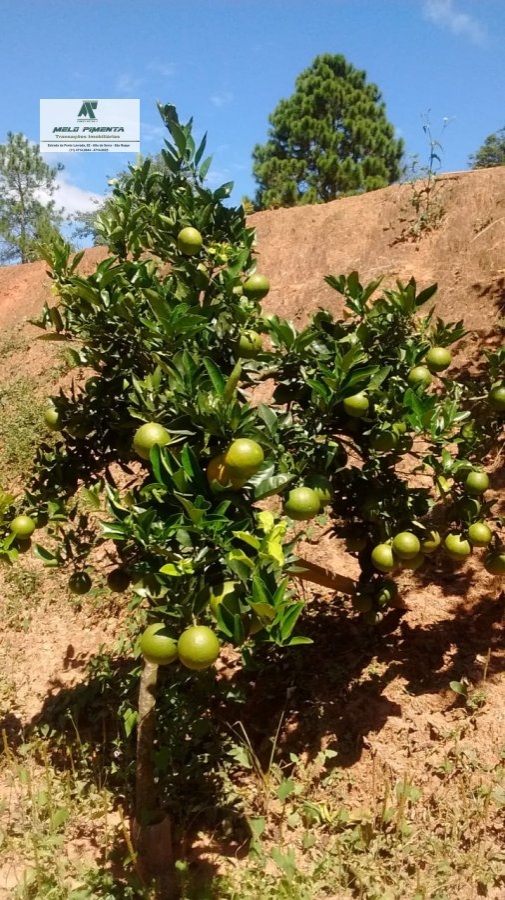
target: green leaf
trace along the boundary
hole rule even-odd
[[[416,298],[416,306],[418,307],[422,305],[431,299],[438,289],[438,283],[435,283],[425,289],[418,294]]]
[[[260,542],[258,538],[254,535],[248,532],[242,531],[233,531],[232,533],[234,537],[245,542],[255,550],[259,550],[260,546]]]
[[[36,542],[33,549],[36,556],[43,562],[44,566],[49,567],[55,567],[59,566],[60,562],[59,558],[51,551]]]
[[[225,379],[220,370],[214,361],[208,357],[205,357],[202,362],[210,378],[215,391],[218,397],[222,397],[224,394],[226,383]]]
[[[280,801],[284,803],[289,796],[295,791],[295,782],[291,779],[283,779],[279,786],[277,790],[277,796]]]

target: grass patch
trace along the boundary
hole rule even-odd
[[[0,470],[7,475],[10,483],[17,480],[26,480],[32,468],[35,450],[46,431],[43,420],[43,404],[37,395],[38,382],[34,378],[23,377],[6,384],[0,385]]]
[[[0,599],[1,618],[4,626],[16,631],[27,631],[30,627],[33,602],[41,585],[41,574],[22,565],[18,562],[15,566],[9,567],[5,566],[2,574],[6,587]]]

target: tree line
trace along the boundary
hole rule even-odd
[[[342,55],[321,54],[297,77],[293,95],[280,101],[270,116],[266,143],[255,145],[252,153],[254,178],[258,187],[254,199],[242,198],[247,212],[306,204],[320,203],[385,187],[399,180],[405,174],[404,143],[387,117],[385,104],[378,86],[367,81],[366,71],[357,69]],[[58,174],[64,167],[60,164],[52,167],[42,158],[39,147],[22,134],[9,132],[6,143],[0,146],[0,264],[25,263],[40,257],[40,247],[59,233],[64,221],[63,211],[57,208],[54,198]],[[486,138],[482,146],[468,158],[472,169],[505,165],[505,127]],[[95,226],[97,215],[107,207],[107,198],[100,209],[73,217],[76,237],[98,243],[100,239]],[[154,158],[154,167],[163,168],[162,154]]]

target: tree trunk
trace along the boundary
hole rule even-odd
[[[296,562],[296,571],[292,572],[294,577],[332,589],[336,592],[352,595],[356,591],[357,582],[353,579],[334,572],[330,569],[320,566],[305,559],[301,558]]]
[[[138,853],[137,862],[137,871],[145,885],[155,884],[157,900],[176,900],[179,895],[174,855],[171,819],[159,809],[157,798],[157,790],[154,780],[153,749],[156,719],[156,686],[158,666],[145,661],[140,681],[138,714],[135,813],[131,828],[133,844]]]

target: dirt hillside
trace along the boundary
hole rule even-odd
[[[324,629],[303,657],[310,676],[294,693],[285,728],[289,749],[301,753],[337,745],[341,770],[347,773],[342,796],[355,807],[371,805],[380,779],[410,781],[423,789],[426,829],[429,834],[429,811],[439,807],[442,777],[448,806],[439,815],[449,822],[449,811],[467,802],[458,795],[457,771],[468,779],[468,832],[472,830],[473,779],[495,770],[503,775],[505,690],[503,636],[504,584],[486,574],[478,562],[472,562],[461,572],[430,560],[423,577],[403,576],[402,592],[407,608],[366,638],[353,612],[323,590],[310,599],[324,607]],[[436,311],[444,320],[463,320],[470,332],[464,353],[490,336],[495,346],[503,332],[505,309],[505,167],[442,176],[435,184],[426,229],[414,234],[426,199],[421,185],[400,185],[327,204],[256,213],[248,220],[257,230],[258,266],[270,279],[272,288],[263,308],[301,323],[318,306],[341,311],[342,299],[323,282],[324,275],[358,272],[363,283],[383,274],[387,285],[414,277],[421,288],[437,282]],[[47,699],[73,687],[85,677],[86,665],[99,644],[112,642],[116,626],[115,606],[107,617],[98,587],[94,616],[87,607],[70,606],[63,578],[39,597],[31,582],[19,582],[19,599],[10,601],[0,572],[0,665],[5,685],[0,684],[0,726],[13,736],[43,713]],[[23,374],[35,381],[52,368],[57,378],[58,346],[33,340],[39,331],[27,323],[52,296],[44,262],[0,269],[0,410],[3,391]],[[258,686],[260,713],[253,717],[264,740],[274,733],[292,684],[276,674],[263,693]],[[309,557],[355,578],[357,562],[324,536],[305,548]],[[447,884],[448,892],[428,895],[469,900],[485,895],[491,900],[505,897],[504,881],[497,874],[494,889],[481,893],[478,877],[467,885],[465,868]],[[505,859],[502,819],[493,809],[494,824],[483,824],[478,851],[483,873],[489,861]],[[448,688],[452,678],[484,689],[475,695],[475,715],[468,715]],[[490,461],[494,495],[503,516],[503,462],[498,458]],[[19,876],[6,865],[0,867],[0,898],[8,897]],[[86,252],[79,270],[90,274],[107,251],[98,248]],[[465,831],[461,839],[461,853],[466,867],[472,842]],[[469,752],[480,762],[470,773]],[[0,472],[0,483],[8,483],[9,472]],[[44,398],[48,379],[40,378]],[[24,338],[17,345],[11,334]]]
[[[325,284],[322,276],[358,271],[363,282],[384,274],[388,284],[414,276],[420,286],[438,282],[437,312],[446,319],[463,318],[469,329],[487,328],[505,301],[505,167],[444,175],[437,180],[430,223],[436,225],[415,240],[410,233],[417,217],[412,202],[418,188],[405,184],[325,204],[256,213],[249,218],[249,225],[256,227],[258,256],[261,269],[271,278],[272,290],[264,307],[299,321],[311,310],[324,305],[331,309],[340,309],[340,297]],[[5,328],[37,314],[45,300],[50,300],[50,284],[43,261],[32,264],[0,268],[0,323]],[[90,273],[106,253],[100,247],[86,252],[80,269],[85,273]]]

